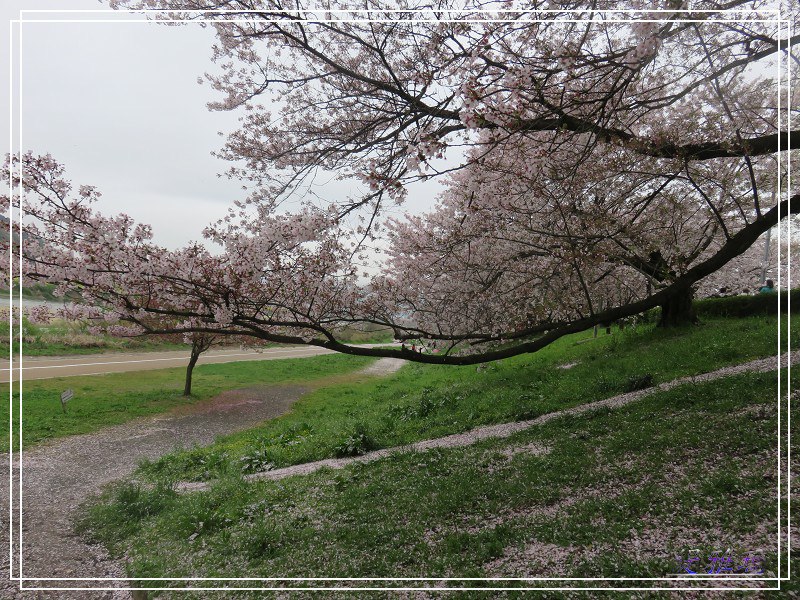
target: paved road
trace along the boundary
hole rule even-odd
[[[80,375],[87,375],[148,370],[187,366],[189,356],[188,347],[186,351],[180,351],[125,353],[112,353],[63,357],[23,357],[22,366],[22,381]],[[212,350],[201,355],[198,364],[209,364],[242,361],[300,358],[332,353],[332,351],[310,346],[292,347],[269,348],[259,352],[251,350],[235,349]],[[0,360],[0,382],[8,382],[12,371],[12,367],[8,360]],[[14,363],[13,368],[13,375],[15,381],[19,379],[19,363]]]
[[[15,294],[13,298],[10,301],[8,294],[0,294],[0,308],[8,309],[11,304],[15,307],[20,305],[23,307],[23,313],[26,312],[24,309],[42,305],[47,306],[54,310],[62,308],[65,303],[40,299],[24,298],[20,301],[19,296]]]

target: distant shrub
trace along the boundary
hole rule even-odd
[[[790,296],[792,312],[800,312],[800,287],[787,292],[785,291],[778,293],[729,296],[720,298],[707,298],[694,301],[694,306],[698,317],[721,317],[740,318],[752,316],[771,315],[778,314],[778,300],[780,296],[781,312],[787,312]],[[637,323],[654,323],[658,322],[661,312],[660,308],[653,308],[635,317]]]
[[[790,298],[793,312],[800,311],[800,288],[786,292],[763,294],[733,296],[721,298],[708,298],[694,302],[698,316],[735,317],[742,317],[777,314],[780,298],[781,311],[786,313]]]
[[[62,344],[73,347],[90,348],[110,347],[112,344],[103,339],[98,336],[82,333],[74,333],[67,331],[68,332],[52,333],[44,334],[39,339],[40,342],[47,345],[58,344]]]

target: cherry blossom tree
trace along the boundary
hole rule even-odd
[[[183,395],[187,397],[191,395],[194,368],[202,354],[216,345],[229,344],[235,340],[228,336],[212,334],[205,332],[193,332],[195,333],[157,336],[160,338],[189,344],[190,353],[185,374]],[[48,305],[35,305],[24,309],[24,314],[28,322],[37,325],[49,325],[54,320],[64,316],[70,317],[70,322],[77,317],[79,319],[76,324],[83,325],[82,311],[75,311],[74,307],[67,307],[53,310]],[[17,326],[19,322],[20,311],[15,305],[12,310],[0,308],[0,318]],[[90,320],[91,328],[94,332],[102,332],[105,328],[96,316]],[[254,338],[248,338],[243,342],[258,348],[258,341]]]
[[[409,183],[463,170],[478,178],[487,165],[524,147],[526,161],[513,161],[514,174],[547,185],[612,168],[622,175],[636,170],[643,161],[655,174],[653,185],[674,186],[667,178],[689,180],[694,195],[721,219],[728,216],[718,205],[721,185],[713,175],[738,170],[742,176],[736,184],[739,217],[760,215],[776,182],[758,175],[759,170],[776,172],[775,154],[800,136],[792,126],[794,115],[783,114],[785,130],[778,132],[778,82],[795,92],[798,86],[776,77],[778,57],[789,61],[790,28],[764,22],[763,10],[783,8],[789,19],[798,15],[776,2],[695,2],[688,11],[682,2],[638,3],[504,2],[436,4],[370,2],[359,13],[346,3],[329,3],[323,12],[279,1],[147,0],[114,2],[114,6],[138,6],[164,10],[155,17],[212,20],[219,40],[212,53],[219,71],[206,77],[225,97],[212,108],[227,110],[245,108],[242,129],[232,133],[221,155],[244,164],[230,173],[253,183],[252,202],[273,203],[297,191],[322,168],[364,182],[365,191],[339,203],[342,215],[362,207],[366,231],[373,231],[386,204],[403,201]],[[664,310],[682,320],[689,302],[687,289]],[[728,235],[731,224],[719,222],[720,236]],[[751,189],[748,204],[742,196],[744,188]],[[276,110],[268,111],[259,104],[266,101]],[[677,265],[666,265],[667,272],[678,272]]]
[[[262,344],[255,338],[250,337],[244,338],[201,332],[193,332],[180,334],[156,336],[163,340],[171,340],[179,343],[183,342],[189,345],[190,353],[185,374],[183,396],[191,396],[194,369],[201,355],[213,347],[225,344],[240,343],[258,349]],[[82,325],[82,318],[83,312],[72,306],[66,306],[62,309],[55,309],[43,304],[25,307],[24,312],[27,321],[35,325],[48,325],[60,317],[68,317],[71,323],[78,319],[77,323]],[[0,309],[0,317],[14,324],[19,324],[19,309],[15,305],[10,312],[6,309]],[[91,329],[95,332],[101,332],[106,328],[94,312],[94,318],[90,319]]]
[[[119,0],[114,6],[155,8],[154,17],[210,21],[219,39],[212,52],[217,70],[206,77],[223,96],[212,108],[243,111],[242,127],[230,135],[220,155],[236,162],[229,174],[249,184],[250,194],[204,234],[224,250],[215,254],[199,244],[171,252],[153,245],[150,229],[123,216],[107,218],[91,210],[98,191],[84,186],[73,192],[60,166],[49,157],[23,156],[12,169],[28,197],[32,232],[49,241],[41,248],[29,246],[29,276],[81,291],[85,311],[118,318],[121,326],[159,334],[191,332],[250,336],[273,342],[311,344],[354,354],[401,357],[440,364],[470,364],[538,350],[564,335],[661,306],[664,326],[691,321],[693,288],[742,254],[785,216],[800,212],[800,194],[788,187],[789,147],[798,144],[797,114],[786,109],[789,93],[797,106],[796,67],[788,80],[789,47],[799,40],[783,22],[765,20],[762,10],[774,4],[743,0],[693,3],[687,12],[680,1],[610,3],[481,2],[460,10],[455,3],[369,2],[365,13],[331,1],[322,12],[275,0]],[[398,338],[435,340],[445,350],[434,355],[350,346],[339,341],[334,331],[350,323],[389,326]],[[386,220],[386,210],[402,203],[415,181],[438,178],[445,187],[437,203],[426,214]],[[302,194],[321,171],[360,182],[361,188],[345,199]],[[375,255],[383,235],[389,244],[378,274],[360,280],[363,263]]]
[[[65,177],[64,169],[52,157],[29,154],[9,159],[3,171],[11,187],[23,196],[23,229],[36,243],[22,244],[24,278],[57,284],[58,295],[70,291],[81,300],[63,309],[65,316],[89,320],[113,333],[123,335],[201,333],[251,336],[257,328],[267,341],[301,343],[317,331],[307,325],[320,322],[319,331],[344,304],[355,300],[355,273],[347,268],[349,253],[340,243],[340,233],[324,210],[311,210],[289,215],[264,215],[258,220],[220,225],[206,234],[224,245],[224,252],[214,255],[197,243],[173,252],[154,244],[149,226],[134,223],[129,216],[104,217],[93,208],[101,193],[91,186],[81,186],[76,190]],[[19,205],[19,197],[1,196],[2,207],[6,210]],[[235,322],[234,316],[250,313],[254,320],[249,326]]]
[[[696,264],[719,253],[735,231],[757,218],[747,184],[750,174],[741,160],[717,161],[713,174],[703,165],[674,164],[664,173],[663,161],[641,158],[632,172],[613,168],[620,152],[615,148],[596,148],[597,161],[609,167],[606,173],[580,166],[566,179],[519,174],[537,148],[524,143],[501,155],[484,157],[482,165],[457,173],[433,213],[389,224],[392,237],[389,274],[384,284],[425,319],[431,331],[446,311],[449,324],[464,331],[500,329],[526,333],[532,324],[575,319],[650,297],[656,291],[669,290],[661,302],[663,326],[692,320],[692,282],[681,283]],[[768,180],[772,175],[768,168],[753,170],[755,178]],[[715,189],[715,199],[710,199],[703,189]]]
[[[764,284],[769,279],[780,283],[783,289],[789,289],[788,281],[795,286],[800,279],[800,242],[797,238],[797,223],[792,223],[792,232],[783,230],[779,245],[777,232],[773,231],[763,236],[744,253],[701,281],[698,286],[698,297],[723,296],[752,293]]]
[[[218,333],[211,333],[207,331],[195,331],[190,333],[174,334],[166,337],[188,344],[190,348],[190,354],[185,373],[183,396],[191,396],[194,369],[201,355],[216,346],[229,346],[236,344],[258,350],[266,344],[254,336],[239,336],[225,335]],[[166,336],[160,335],[161,339]]]
[[[765,16],[756,10],[778,8],[778,4],[748,1],[692,3],[692,11],[681,12],[682,2],[639,3],[503,2],[459,3],[369,2],[360,13],[345,2],[330,2],[324,11],[312,11],[302,3],[273,0],[114,0],[112,6],[158,8],[171,18],[212,20],[219,39],[212,55],[221,72],[206,78],[226,96],[211,107],[224,110],[246,107],[242,129],[232,134],[223,154],[247,161],[247,167],[234,173],[269,185],[272,196],[292,188],[319,167],[362,179],[373,193],[352,199],[358,204],[388,196],[403,196],[402,183],[422,177],[430,159],[454,146],[479,148],[460,163],[462,167],[509,140],[536,134],[543,156],[559,145],[616,144],[637,155],[694,160],[774,154],[780,139],[784,148],[797,131],[776,132],[775,82],[762,72],[791,41],[777,25],[757,22]],[[273,113],[258,105],[266,99],[279,109]],[[494,133],[476,139],[481,130]]]

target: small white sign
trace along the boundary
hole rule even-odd
[[[62,410],[66,415],[66,410],[67,402],[73,398],[74,394],[73,389],[68,389],[62,393],[60,397],[62,406]]]

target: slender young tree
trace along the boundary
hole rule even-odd
[[[221,336],[201,332],[192,334],[191,339],[191,352],[186,371],[183,395],[187,397],[191,395],[193,370],[201,354],[205,352],[218,342]]]

